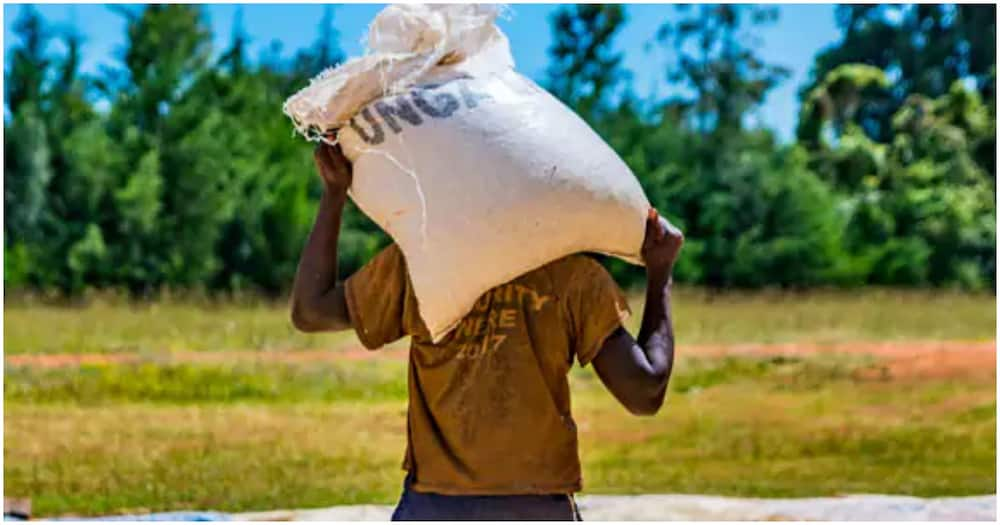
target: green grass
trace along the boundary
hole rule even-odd
[[[35,515],[120,513],[192,508],[234,511],[390,500],[391,489],[399,486],[400,438],[405,432],[404,411],[400,403],[366,404],[363,410],[353,403],[327,404],[314,402],[292,405],[217,404],[185,405],[114,404],[96,407],[8,404],[5,413],[5,495],[31,495]]]
[[[996,323],[996,299],[994,295],[973,295],[942,290],[934,291],[915,291],[868,289],[840,291],[730,293],[712,294],[703,290],[682,288],[678,291],[674,304],[678,338],[683,343],[753,343],[808,342],[825,343],[873,340],[989,340],[995,339]],[[640,310],[636,303],[633,328],[638,326]]]
[[[405,401],[407,395],[406,362],[385,360],[366,361],[336,361],[305,364],[242,362],[233,365],[147,362],[126,364],[109,364],[51,368],[25,366],[7,367],[6,372],[4,398],[7,402],[44,404],[67,403],[84,406],[118,403],[194,404],[247,402],[264,403]],[[854,369],[871,361],[863,357],[825,356],[822,360],[781,357],[771,358],[683,358],[672,381],[673,391],[683,394],[733,382],[784,378],[788,386],[817,385],[831,380],[850,378]],[[578,368],[571,373],[574,380],[587,382],[593,378],[589,370]]]
[[[317,363],[308,365],[294,364],[246,362],[229,366],[182,363],[161,364],[150,362],[123,365],[90,365],[58,368],[14,367],[7,368],[4,395],[6,401],[38,403],[70,402],[79,405],[91,405],[112,402],[136,402],[182,404],[221,402],[382,401],[405,399],[407,394],[405,362],[382,363],[377,361]]]
[[[52,305],[23,300],[5,301],[4,344],[7,355],[30,353],[117,353],[124,352],[157,353],[176,351],[240,350],[275,350],[329,347],[353,338],[348,334],[304,334],[296,331],[291,325],[286,304],[282,302],[252,301],[233,302],[179,301],[168,300],[154,303],[131,303],[115,298],[94,300],[85,306]]]
[[[302,335],[290,328],[284,303],[256,301],[222,302],[167,300],[150,305],[103,298],[82,306],[52,306],[21,298],[5,300],[4,342],[7,354],[98,353],[138,352],[141,361],[53,368],[7,364],[4,377],[4,490],[7,497],[31,497],[35,516],[88,515],[195,508],[233,511],[393,502],[398,496],[405,439],[406,363],[399,360],[282,362],[220,357],[207,362],[183,362],[166,355],[172,351],[346,349],[358,345],[353,335]],[[679,289],[676,296],[677,335],[682,348],[665,410],[653,418],[632,417],[613,400],[590,369],[572,371],[574,413],[580,430],[585,489],[589,493],[698,493],[749,496],[812,496],[851,493],[892,493],[933,496],[995,493],[996,482],[996,378],[987,374],[919,380],[857,373],[875,363],[872,357],[821,354],[795,358],[699,357],[682,352],[687,344],[907,340],[995,340],[995,297],[947,292],[856,291],[797,294],[771,292],[712,295],[701,290]]]
[[[22,367],[7,369],[5,399],[5,493],[10,496],[31,496],[37,515],[96,514],[193,508],[239,511],[361,503],[391,503],[398,495],[405,428],[405,363],[383,361],[270,365],[117,364],[43,371]],[[814,496],[858,492],[899,493],[925,496],[985,494],[995,492],[995,380],[943,379],[934,380],[862,381],[853,372],[870,364],[867,359],[817,355],[809,358],[687,358],[679,362],[665,410],[653,418],[630,417],[603,389],[590,369],[573,372],[574,408],[580,430],[586,492],[599,493],[701,493],[748,496]]]
[[[992,340],[996,324],[996,303],[994,295],[973,295],[947,291],[910,291],[866,290],[795,293],[770,292],[711,294],[703,290],[680,288],[675,295],[676,330],[681,344],[808,341],[821,343],[863,340]],[[170,300],[133,304],[114,298],[96,298],[84,306],[56,306],[22,298],[5,300],[4,342],[6,354],[47,353],[106,353],[133,352],[153,354],[172,351],[334,349],[358,344],[350,334],[300,334],[291,327],[285,302],[256,301],[218,302]],[[632,328],[638,323],[642,304],[634,300]]]

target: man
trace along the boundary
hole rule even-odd
[[[410,335],[408,431],[404,468],[408,473],[393,520],[579,520],[572,494],[582,489],[576,427],[570,411],[568,373],[575,359],[583,366],[591,362],[603,383],[630,412],[644,416],[656,413],[663,402],[673,362],[674,346],[670,298],[672,267],[683,242],[683,235],[651,209],[642,251],[647,273],[647,292],[641,327],[636,340],[621,326],[629,311],[624,295],[600,264],[586,255],[571,255],[528,273],[483,295],[468,316],[438,344],[433,344],[420,318],[401,250],[393,244],[344,282],[337,282],[337,248],[342,210],[352,178],[351,167],[338,148],[321,144],[314,155],[325,188],[315,223],[304,249],[293,288],[292,321],[299,330],[310,332],[354,329],[363,345],[372,350]]]

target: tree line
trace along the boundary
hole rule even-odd
[[[545,86],[589,121],[633,169],[652,202],[686,232],[688,241],[676,272],[677,280],[714,287],[898,285],[987,288],[995,285],[995,5],[840,6],[836,12],[842,39],[816,56],[808,83],[801,90],[795,141],[781,144],[772,131],[751,125],[751,117],[771,90],[787,79],[788,70],[763,60],[754,49],[757,31],[777,18],[775,8],[746,5],[681,6],[649,39],[670,51],[670,63],[657,65],[678,96],[660,100],[635,94],[614,41],[628,15],[621,5],[566,5],[551,16],[553,40]],[[126,20],[126,44],[116,64],[95,74],[80,73],[81,36],[51,27],[36,11],[25,7],[13,26],[19,43],[9,52],[5,73],[4,196],[4,284],[11,289],[42,289],[72,295],[89,288],[124,288],[137,295],[167,289],[250,290],[278,295],[288,289],[320,195],[309,144],[294,136],[280,103],[319,71],[343,59],[328,7],[316,43],[287,57],[275,42],[258,57],[248,57],[247,37],[238,21],[226,50],[213,51],[210,24],[197,4],[115,8]],[[341,239],[341,272],[354,271],[390,241],[383,232],[351,205],[346,212]],[[610,258],[606,262],[623,285],[641,281],[642,271]]]

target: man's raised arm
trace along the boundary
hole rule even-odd
[[[684,240],[681,232],[651,209],[642,253],[645,260],[647,275],[647,291],[641,327],[636,341],[624,328],[620,328],[607,338],[593,362],[595,369],[603,383],[630,412],[640,415],[650,415],[656,413],[663,403],[674,360],[674,336],[671,309],[672,268]]]
[[[351,325],[343,283],[337,283],[338,241],[343,210],[352,178],[352,168],[349,161],[344,157],[339,147],[320,144],[313,154],[324,186],[324,190],[315,222],[302,253],[293,286],[291,304],[291,317],[293,325],[298,329],[305,332],[334,331],[350,329]]]

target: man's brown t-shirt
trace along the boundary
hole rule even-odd
[[[583,366],[592,360],[605,340],[630,313],[621,289],[599,263],[586,255],[573,255],[556,261],[485,293],[462,322],[439,343],[434,345],[420,317],[403,256],[397,245],[391,245],[346,281],[346,293],[352,324],[364,346],[373,350],[408,335],[412,337],[409,360],[408,444],[404,468],[412,474],[414,491],[476,495],[572,493],[581,489],[581,472],[577,446],[577,428],[571,415],[568,374],[574,358]]]

